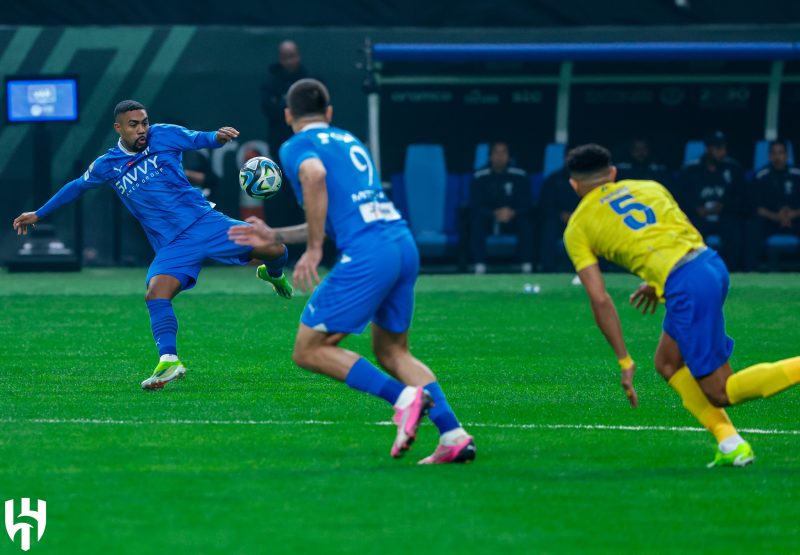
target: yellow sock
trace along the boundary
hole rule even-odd
[[[705,427],[713,434],[718,443],[738,433],[724,410],[712,405],[687,367],[685,365],[671,377],[668,383],[679,395],[683,402],[683,406]]]
[[[755,365],[735,373],[726,381],[726,390],[728,398],[731,404],[737,404],[748,400],[770,396],[780,392],[800,382],[800,356],[772,363],[763,363]]]

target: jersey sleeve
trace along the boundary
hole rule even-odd
[[[58,209],[70,203],[79,197],[86,191],[90,189],[96,188],[108,181],[103,175],[102,162],[102,157],[91,164],[85,173],[80,177],[66,184],[41,207],[36,212],[37,216],[41,219],[46,217]]]
[[[217,148],[223,145],[216,141],[216,131],[204,132],[191,130],[181,126],[169,124],[158,124],[151,127],[152,139],[157,147],[169,150],[185,151],[190,150],[197,150],[205,148]]]
[[[568,254],[577,272],[598,263],[598,259],[593,252],[586,236],[582,229],[572,220],[568,225],[564,233],[564,243]]]
[[[305,160],[312,158],[320,158],[311,142],[304,137],[295,137],[286,142],[281,146],[279,154],[282,166],[284,172],[292,183],[299,183],[298,179],[300,166]]]

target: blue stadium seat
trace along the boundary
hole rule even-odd
[[[459,175],[446,173],[444,153],[442,146],[434,144],[413,144],[407,148],[404,174],[391,176],[393,192],[392,197],[396,206],[408,221],[423,257],[440,257],[446,255],[451,247],[457,245],[457,214],[463,187],[463,178]]]
[[[783,255],[797,255],[800,251],[800,239],[794,235],[784,234],[777,234],[768,237],[766,241],[766,247],[770,269],[772,271],[778,271],[780,268],[780,260]]]
[[[475,149],[473,169],[476,170],[488,166],[489,162],[489,143],[478,143]]]
[[[692,140],[686,142],[684,153],[684,165],[688,164],[697,160],[705,153],[705,143],[701,140]]]
[[[551,174],[556,172],[563,168],[566,149],[566,145],[561,143],[549,143],[545,149],[543,172],[543,178],[547,178]]]
[[[753,170],[757,171],[766,166],[768,162],[769,145],[770,141],[762,140],[755,143],[754,156]],[[792,142],[787,140],[787,146],[789,162],[791,166],[795,166],[794,152]]]

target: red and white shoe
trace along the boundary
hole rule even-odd
[[[467,434],[463,439],[454,445],[447,445],[439,444],[433,454],[419,461],[418,464],[434,464],[457,463],[468,463],[474,460],[476,456],[476,449],[474,439]]]
[[[416,438],[417,430],[422,420],[429,410],[433,405],[433,401],[429,393],[422,388],[413,388],[413,399],[402,408],[395,406],[395,413],[393,417],[393,421],[397,426],[397,435],[391,449],[391,456],[395,458],[401,458],[406,451],[410,449]]]

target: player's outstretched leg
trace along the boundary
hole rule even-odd
[[[732,374],[725,380],[725,391],[728,402],[733,406],[749,400],[769,397],[800,383],[800,356],[775,362],[758,364]]]
[[[277,257],[269,256],[274,253],[254,253],[257,257],[265,259],[266,263],[257,267],[257,277],[271,284],[276,294],[283,298],[290,299],[293,295],[293,287],[289,282],[284,272],[284,267],[288,259],[288,248],[284,245],[277,245],[283,249]]]
[[[383,399],[393,406],[395,413],[393,419],[397,426],[397,433],[391,449],[391,455],[396,458],[402,457],[415,441],[418,428],[431,406],[431,396],[420,387],[409,387],[382,372],[368,361],[355,353],[339,347],[338,343],[348,334],[320,332],[301,323],[298,332],[293,355],[294,362],[302,368],[324,374],[344,382],[351,388]]]
[[[409,386],[422,386],[431,397],[432,403],[428,416],[436,426],[440,434],[440,442],[433,454],[419,461],[420,464],[436,464],[474,461],[476,453],[474,439],[463,429],[448,402],[435,376],[427,366],[411,354],[408,347],[408,332],[393,333],[376,324],[372,324],[373,349],[381,366],[398,379]]]
[[[186,373],[186,369],[177,356],[177,334],[178,324],[172,305],[171,300],[180,288],[180,283],[175,277],[164,275],[156,275],[149,281],[146,301],[147,307],[150,314],[152,333],[161,358],[152,375],[141,383],[141,387],[146,390],[154,390],[163,388],[166,384],[174,380],[183,378]]]
[[[707,466],[745,466],[752,463],[754,459],[752,448],[738,433],[724,410],[712,404],[684,362],[678,344],[667,333],[662,333],[655,357],[655,365],[657,370],[682,399],[683,405],[706,429],[713,434],[718,444],[714,460]]]

